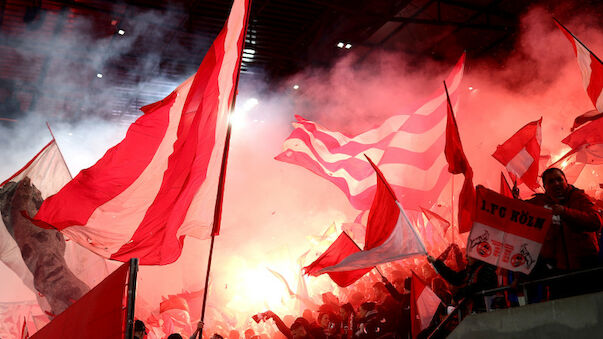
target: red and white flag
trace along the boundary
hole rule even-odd
[[[603,113],[601,113],[596,110],[590,110],[577,117],[574,119],[574,123],[571,129],[571,131],[573,131],[582,125],[590,121],[593,121],[599,119],[603,119]]]
[[[249,9],[247,0],[235,0],[228,21],[210,48],[197,72],[163,100],[141,108],[144,114],[131,125],[124,140],[112,148],[92,167],[82,171],[56,195],[46,199],[34,219],[39,226],[56,228],[82,245],[104,257],[122,261],[138,256],[141,264],[163,265],[173,262],[180,256],[185,234],[201,238],[208,237],[211,231],[219,176],[230,110],[234,92],[245,34],[245,24]]]
[[[577,58],[578,65],[582,76],[583,86],[592,102],[598,112],[603,112],[603,64],[599,58],[595,55],[564,26],[554,18],[556,24],[568,39],[572,45],[575,54]]]
[[[322,269],[317,273],[337,272],[348,271],[365,268],[371,268],[376,265],[394,261],[416,255],[426,254],[425,246],[418,236],[401,206],[394,195],[393,191],[380,171],[372,161],[367,159],[377,174],[377,189],[370,211],[365,239],[364,250],[351,254],[336,264]]]
[[[416,338],[421,331],[428,327],[431,321],[442,301],[414,272],[412,272],[411,289],[411,317],[412,323],[411,327],[412,337]]]
[[[47,144],[22,168],[10,177],[0,184],[1,189],[11,182],[17,183],[25,178],[29,178],[32,185],[36,187],[40,192],[43,199],[55,193],[68,182],[71,178],[70,174],[54,139]],[[34,286],[33,277],[32,273],[28,268],[24,261],[20,250],[16,242],[7,229],[1,217],[0,219],[0,259],[5,264],[23,281],[26,286],[36,293],[38,293]],[[71,247],[67,243],[67,250]]]
[[[564,139],[561,141],[572,148],[570,152],[571,154],[575,154],[576,162],[587,164],[603,164],[603,119],[598,119],[589,123],[574,131]]]
[[[482,186],[478,186],[476,192],[476,204],[474,222],[467,244],[467,256],[510,270],[529,274],[534,267],[551,223],[552,214],[551,210],[520,200],[508,198]]]
[[[1,187],[10,182],[18,182],[28,176],[31,182],[40,192],[43,199],[59,191],[65,184],[71,180],[71,176],[58,147],[54,139],[46,145],[22,168],[10,177],[0,184]]]
[[[350,255],[362,251],[349,236],[344,231],[325,252],[309,265],[303,268],[303,270],[307,275],[318,276],[322,274],[321,270],[327,267],[330,267],[337,264]],[[332,272],[328,273],[330,277],[335,283],[341,287],[345,287],[350,285],[360,278],[374,267],[363,268],[358,270],[352,270],[345,272]]]
[[[438,247],[446,247],[450,243],[454,242],[454,229],[451,228],[451,223],[438,214],[428,209],[421,207],[422,214],[428,219],[428,223],[425,227],[429,227],[434,229],[432,232],[439,234],[442,242]]]
[[[443,155],[446,108],[446,94],[439,89],[426,103],[410,115],[398,115],[390,117],[380,126],[350,138],[338,132],[332,131],[316,123],[296,115],[297,122],[293,123],[295,129],[283,144],[283,152],[274,159],[299,165],[330,181],[342,190],[356,209],[363,210],[369,209],[376,188],[374,171],[365,159],[363,154],[370,156],[380,167],[388,178],[394,191],[407,208],[418,211],[419,206],[433,204],[450,178],[446,171],[446,162]],[[465,55],[463,55],[447,78],[451,93],[456,93],[462,79]]]
[[[524,182],[530,189],[535,190],[540,187],[538,182],[539,168],[539,163],[542,139],[541,128],[542,119],[528,123],[501,145],[498,145],[496,151],[491,155],[497,160],[504,165],[510,174],[516,177],[519,183]]]

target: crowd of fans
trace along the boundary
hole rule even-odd
[[[602,208],[582,191],[567,183],[564,173],[558,169],[550,169],[543,173],[544,194],[536,194],[529,202],[553,210],[553,221],[535,268],[530,275],[513,273],[465,256],[464,249],[452,243],[437,259],[431,256],[386,264],[379,267],[383,272],[374,270],[351,286],[339,290],[338,297],[329,292],[322,294],[322,305],[304,311],[300,318],[290,315],[280,316],[269,310],[252,316],[256,323],[273,322],[275,326],[264,326],[265,333],[256,333],[250,328],[244,332],[244,339],[336,339],[409,338],[446,337],[465,315],[492,309],[518,306],[523,298],[527,298],[527,302],[537,302],[601,289],[601,270],[592,269],[602,266],[599,250],[600,233],[603,220]],[[422,328],[420,333],[411,333],[413,322],[411,311],[411,276],[413,272],[442,300],[428,328]],[[586,270],[589,277],[580,276],[541,282],[542,278],[563,275],[573,272]],[[502,286],[510,286],[487,297],[477,292],[493,289]],[[538,278],[541,283],[532,285],[527,289],[518,288],[519,283],[525,284]],[[224,337],[231,339],[238,339],[242,336],[234,329]],[[197,332],[190,338],[195,338],[204,325],[199,323]],[[523,296],[525,290],[531,291],[531,296]],[[220,335],[214,334],[215,339],[222,339]]]

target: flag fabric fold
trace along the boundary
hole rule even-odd
[[[228,122],[228,115],[234,94],[244,36],[245,21],[248,14],[248,1],[235,0],[226,24],[206,54],[197,72],[162,101],[141,108],[144,114],[130,126],[125,138],[110,150],[92,167],[82,171],[58,193],[45,201],[34,219],[38,226],[56,228],[83,246],[106,258],[123,261],[133,257],[140,257],[140,264],[169,264],[180,256],[185,234],[206,239],[212,229],[214,207]]]
[[[377,190],[369,214],[364,246],[364,250],[353,253],[334,265],[321,269],[319,273],[348,271],[365,268],[371,268],[376,265],[426,253],[425,247],[410,222],[404,211],[395,196],[392,189],[377,166],[367,157],[369,162],[377,174]]]
[[[344,231],[340,235],[326,251],[313,262],[304,268],[305,273],[309,275],[316,276],[322,274],[321,269],[335,265],[348,256],[361,251],[361,250],[349,236]],[[357,280],[373,268],[371,267],[367,268],[345,272],[333,272],[329,273],[330,278],[338,285],[342,287],[348,286]]]
[[[458,217],[459,233],[469,232],[471,228],[475,197],[475,189],[473,185],[473,171],[464,153],[456,121],[454,115],[452,105],[448,96],[448,92],[446,89],[447,101],[447,112],[446,135],[446,141],[444,151],[448,165],[448,171],[453,174],[463,174],[465,178],[459,197],[458,208]]]
[[[541,129],[542,117],[539,120],[531,122],[525,125],[506,141],[502,145],[498,145],[496,151],[491,155],[497,160],[504,165],[510,174],[517,178],[518,182],[526,184],[530,189],[535,190],[540,187],[538,182],[540,154],[542,141],[542,136]]]
[[[421,331],[428,327],[431,321],[442,301],[413,271],[411,281],[411,329],[412,337],[416,338]]]
[[[603,118],[603,113],[601,113],[596,110],[590,110],[580,115],[574,119],[574,123],[571,129],[572,132],[582,125],[591,121],[592,121]]]
[[[293,131],[283,144],[283,152],[276,156],[276,160],[287,162],[301,166],[330,181],[343,191],[354,208],[361,210],[368,210],[376,189],[374,173],[370,165],[364,158],[363,154],[370,156],[380,167],[390,180],[393,189],[407,208],[418,211],[419,205],[429,205],[434,203],[449,179],[449,175],[445,172],[445,160],[442,154],[444,143],[444,124],[446,95],[439,89],[428,101],[410,115],[398,115],[390,117],[378,127],[355,136],[349,137],[321,126],[316,123],[297,116]],[[448,77],[451,93],[455,95],[462,79],[465,55],[463,55]]]
[[[595,55],[563,25],[554,18],[556,24],[571,43],[581,72],[583,85],[586,91],[588,96],[597,110],[597,112],[603,112],[603,64],[599,58]]]
[[[569,154],[575,154],[576,162],[587,164],[603,164],[603,119],[598,119],[585,124],[573,132],[561,141],[571,147]]]

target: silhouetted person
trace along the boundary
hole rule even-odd
[[[597,235],[601,228],[603,221],[600,209],[583,190],[579,189],[568,183],[563,171],[557,168],[549,168],[543,172],[542,177],[545,194],[536,194],[529,202],[552,210],[553,220],[542,247],[537,264],[529,276],[534,279],[595,267],[599,264],[598,254],[599,250]],[[550,297],[554,298],[587,292],[596,289],[602,277],[595,275],[584,275],[562,279],[548,284]],[[529,295],[530,299],[534,301],[533,295]]]

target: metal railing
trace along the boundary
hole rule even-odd
[[[603,267],[598,267],[561,274],[556,275],[544,278],[527,281],[513,285],[509,285],[477,292],[472,295],[483,297],[487,312],[495,310],[491,306],[490,300],[488,300],[490,296],[498,294],[502,292],[511,292],[516,293],[519,291],[523,292],[523,300],[518,296],[519,307],[528,304],[529,296],[529,288],[532,286],[544,286],[573,278],[593,276],[598,273],[603,277]],[[470,296],[461,300],[452,312],[446,316],[438,326],[429,334],[428,338],[433,338],[442,334],[441,331],[453,320],[458,318],[459,324],[463,318],[462,310],[466,307],[468,301],[472,299]],[[566,297],[595,292],[603,291],[603,280],[597,289],[586,290],[586,292],[582,291],[575,293],[570,293],[564,296]]]

